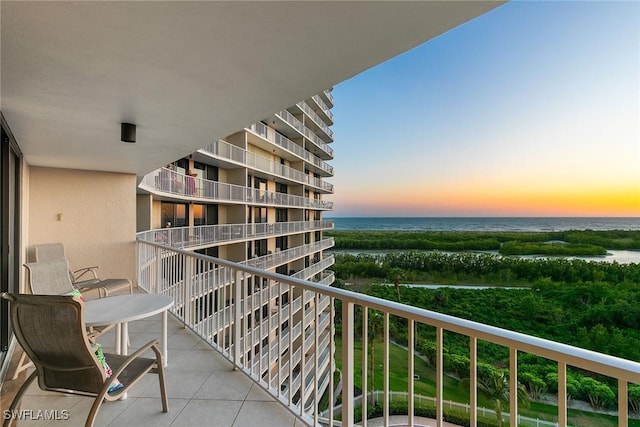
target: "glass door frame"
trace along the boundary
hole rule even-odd
[[[20,265],[21,231],[22,159],[22,153],[12,133],[4,116],[0,110],[0,125],[1,129],[0,150],[0,282],[0,292],[19,292]],[[0,299],[0,367],[4,364],[12,333],[9,318],[8,302]]]

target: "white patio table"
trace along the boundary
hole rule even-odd
[[[167,340],[167,310],[174,305],[173,297],[154,294],[126,294],[85,301],[85,326],[116,325],[116,354],[128,355],[128,322],[146,318],[162,312],[162,319],[160,343],[165,367],[168,363]]]

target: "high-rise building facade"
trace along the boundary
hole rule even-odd
[[[327,270],[333,263],[333,257],[323,253],[333,246],[333,239],[324,237],[323,231],[333,228],[333,222],[323,220],[323,214],[332,209],[332,203],[324,199],[333,192],[333,186],[325,180],[333,175],[333,167],[328,163],[333,157],[332,143],[333,99],[330,90],[326,90],[200,149],[145,176],[138,185],[138,238],[179,248],[330,286],[333,281],[333,273]],[[242,332],[244,339],[252,340],[251,351],[243,356],[258,367],[255,371],[264,378],[272,378],[271,385],[285,391],[288,387],[297,401],[303,394],[306,402],[313,390],[300,391],[300,376],[311,371],[311,363],[318,351],[319,368],[323,371],[318,392],[323,393],[329,383],[332,361],[329,298],[283,290],[274,284],[253,276],[247,279],[247,295],[253,295],[252,303],[245,305]],[[225,304],[212,304],[203,309],[203,299],[231,298],[231,293],[220,290],[191,301],[195,315],[204,320]],[[265,353],[279,352],[280,366],[288,364],[287,374],[269,375],[269,364],[259,364]],[[211,342],[222,342],[232,331],[220,329],[209,332]],[[321,316],[303,316],[303,308],[317,303]],[[272,316],[281,309],[285,315]],[[316,342],[315,331],[321,331]]]

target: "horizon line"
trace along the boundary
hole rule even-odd
[[[464,216],[460,215],[442,216],[418,216],[414,215],[398,216],[392,216],[378,215],[374,216],[370,215],[357,215],[353,216],[349,215],[337,215],[333,216],[327,216],[326,219],[333,218],[421,218],[444,219],[458,218],[462,219],[493,218],[516,219],[535,219],[573,219],[579,218],[592,219],[600,218],[615,219],[636,219],[640,220],[640,216],[591,216],[587,215],[581,216],[577,216],[573,215],[569,216],[506,216],[478,215]]]

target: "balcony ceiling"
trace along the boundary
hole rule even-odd
[[[136,2],[1,1],[1,109],[30,165],[142,174],[192,152],[247,125],[347,79],[504,3],[500,1],[350,2],[303,1],[299,2]],[[137,123],[137,144],[120,143],[120,122]]]

